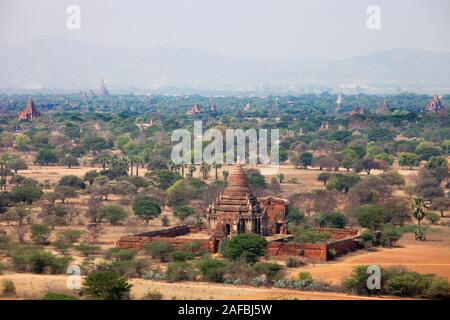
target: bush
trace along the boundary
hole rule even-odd
[[[15,285],[13,281],[8,279],[4,279],[3,281],[2,279],[2,294],[5,296],[12,296],[16,295],[16,289]]]
[[[72,229],[67,229],[62,231],[57,234],[58,238],[62,240],[68,242],[66,243],[72,244],[78,240],[84,232],[80,230]]]
[[[254,269],[257,274],[261,275],[265,275],[268,282],[272,282],[276,280],[276,279],[279,275],[281,270],[282,270],[282,266],[276,263],[262,262],[258,262],[253,265],[253,271]]]
[[[168,265],[166,274],[169,281],[172,282],[187,280],[193,280],[195,277],[195,272],[192,266],[192,265],[187,262],[173,262]]]
[[[163,262],[167,261],[170,254],[170,253],[174,251],[174,247],[171,243],[162,241],[154,241],[145,245],[144,248],[153,258],[158,259],[162,262]]]
[[[79,298],[75,296],[65,294],[61,293],[53,292],[48,292],[40,299],[43,300],[79,300]]]
[[[380,244],[384,247],[390,247],[395,246],[396,242],[401,238],[402,234],[399,228],[394,227],[396,226],[389,225],[385,225],[383,228],[380,239]]]
[[[137,252],[137,250],[133,249],[125,249],[116,247],[114,248],[109,248],[105,254],[105,259],[109,260],[113,259],[117,261],[122,261],[131,260],[136,256]]]
[[[100,208],[99,212],[99,216],[102,220],[103,218],[107,220],[112,224],[110,225],[117,225],[117,224],[128,216],[128,212],[122,207],[117,205],[105,205]]]
[[[204,248],[201,242],[197,241],[191,241],[193,242],[184,243],[181,248],[182,250],[183,251],[192,253],[196,254],[200,254],[203,250],[204,252]]]
[[[156,290],[150,290],[145,294],[145,298],[149,300],[162,300],[163,298],[163,294],[160,292]]]
[[[100,246],[92,245],[90,245],[86,243],[80,243],[79,245],[74,247],[75,249],[76,250],[83,254],[86,258],[87,257],[100,250]]]
[[[301,259],[299,259],[292,257],[288,257],[286,261],[286,266],[289,268],[294,268],[299,267],[305,264],[304,263]]]
[[[447,279],[431,274],[420,274],[416,272],[412,272],[400,267],[381,268],[381,289],[368,290],[367,285],[367,280],[369,276],[367,272],[367,266],[356,266],[351,276],[344,279],[342,282],[344,288],[356,294],[383,294],[400,296],[405,297],[416,297],[436,299],[446,299],[450,298],[450,285]]]
[[[193,253],[181,251],[176,251],[171,254],[173,260],[176,261],[185,261],[193,259],[195,257]]]
[[[248,262],[252,263],[257,261],[259,257],[263,256],[265,253],[267,242],[265,238],[259,235],[255,234],[251,234],[243,233],[235,236],[228,241],[224,249],[224,256],[231,260],[237,260],[242,258]]]
[[[355,214],[356,212],[356,217],[359,225],[363,227],[368,228],[374,230],[379,230],[384,222],[384,213],[382,208],[372,205],[365,205],[356,209]]]
[[[51,233],[51,231],[49,227],[43,224],[35,224],[31,226],[31,238],[35,244],[39,245],[43,245],[48,244],[48,239]]]
[[[436,224],[440,220],[440,216],[437,214],[432,212],[428,212],[426,215],[426,219],[432,224]]]
[[[226,269],[226,265],[223,261],[215,259],[209,258],[205,258],[200,261],[199,261],[197,265],[203,276],[203,277],[209,281],[216,282],[222,282],[224,274]]]
[[[325,241],[331,237],[330,233],[325,232],[321,232],[309,229],[309,228],[292,227],[291,226],[289,231],[294,235],[294,241],[300,243],[316,243]]]
[[[15,249],[10,252],[11,259],[12,259],[14,270],[21,272],[31,272],[41,274],[39,273],[49,272],[55,274],[65,273],[68,265],[73,258],[69,256],[65,257],[58,257],[49,252],[43,250],[38,248],[28,247],[21,247]]]
[[[132,285],[128,283],[126,279],[122,277],[118,273],[112,272],[104,272],[94,271],[87,276],[84,281],[83,285],[82,294],[87,296],[93,299],[106,300],[126,300],[130,299],[130,292]]]

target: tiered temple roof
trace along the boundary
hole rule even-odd
[[[431,101],[430,102],[427,106],[427,110],[430,111],[434,112],[438,112],[444,109],[444,107],[442,104],[438,95],[434,95]]]
[[[18,115],[19,120],[32,120],[36,118],[40,115],[39,111],[37,110],[31,97],[29,99],[26,106],[23,111],[19,112],[19,117]]]
[[[223,192],[211,206],[210,214],[224,216],[231,218],[241,215],[248,216],[256,213],[260,213],[260,209],[256,198],[251,193],[249,186],[247,177],[241,165],[236,165],[230,173],[228,180],[228,185]]]

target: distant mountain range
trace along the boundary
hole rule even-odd
[[[2,92],[18,90],[26,91],[39,90],[69,90],[74,91],[95,89],[103,78],[112,93],[132,92],[137,93],[231,93],[236,94],[281,93],[330,92],[355,93],[359,92],[374,93],[394,93],[400,91],[407,91],[442,94],[450,92],[450,53],[439,53],[413,49],[397,48],[373,53],[368,55],[342,60],[296,59],[272,60],[251,60],[231,58],[199,50],[167,46],[144,49],[99,46],[52,37],[41,37],[15,45],[0,45],[0,88]]]

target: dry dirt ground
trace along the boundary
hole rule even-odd
[[[322,264],[310,264],[303,268],[290,269],[290,274],[297,275],[299,271],[309,271],[314,278],[321,279],[337,284],[345,277],[351,274],[352,268],[359,265],[377,265],[381,267],[396,266],[402,266],[412,271],[423,273],[433,273],[446,278],[450,280],[450,229],[447,227],[439,227],[439,233],[432,233],[427,235],[427,241],[423,242],[415,241],[412,234],[406,234],[399,242],[397,247],[391,248],[376,248],[369,250],[363,250],[354,252],[340,258],[335,261]]]
[[[185,282],[169,283],[138,279],[134,279],[130,281],[133,285],[131,294],[134,299],[140,299],[144,298],[146,293],[151,290],[156,290],[163,294],[163,299],[175,299],[182,300],[186,299],[197,300],[210,300],[214,299],[223,300],[237,299],[244,300],[263,300],[286,299],[311,300],[356,300],[379,299],[391,299],[391,297],[363,297],[331,292],[304,292],[284,289],[270,288],[255,288],[247,286],[241,286],[237,287],[232,285],[215,284],[200,282]],[[10,274],[0,276],[0,281],[4,279],[9,279],[15,282],[18,297],[22,299],[38,299],[45,293],[51,291],[62,292],[69,294],[76,295],[76,291],[69,290],[66,285],[67,277],[63,275],[46,275],[24,274]]]

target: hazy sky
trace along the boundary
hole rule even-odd
[[[234,57],[255,58],[345,58],[399,46],[437,51],[450,51],[450,0],[316,0],[312,1],[290,0],[102,0],[26,0],[0,0],[0,44],[18,43],[42,35],[52,35],[85,42],[111,46],[150,47],[170,44],[178,46],[203,49],[211,52]],[[66,26],[67,17],[66,8],[72,4],[78,5],[81,10],[81,30],[68,30]],[[381,30],[367,30],[366,23],[368,16],[366,10],[369,5],[378,5],[381,9]]]

